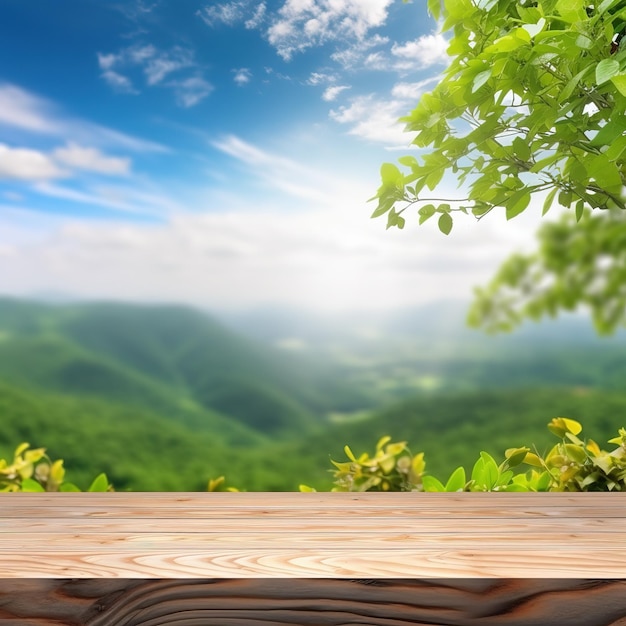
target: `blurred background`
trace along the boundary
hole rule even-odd
[[[499,458],[505,448],[534,443],[542,450],[554,442],[544,426],[556,415],[578,419],[601,445],[624,423],[626,366],[623,334],[598,339],[586,314],[573,314],[497,337],[467,329],[465,320],[474,287],[485,283],[512,252],[532,250],[542,207],[532,207],[509,224],[502,215],[457,220],[448,238],[430,224],[386,231],[384,220],[370,220],[380,164],[411,152],[410,138],[399,121],[435,83],[446,62],[446,42],[420,2],[295,0],[210,2],[67,0],[4,0],[0,14],[0,458],[9,458],[20,441],[46,447],[51,456],[65,459],[69,479],[83,487],[104,470],[117,490],[204,491],[209,478],[226,474],[228,484],[247,490],[296,490],[301,482],[323,490],[331,488],[330,459],[343,460],[343,445],[371,452],[379,436],[388,435],[426,453],[427,469],[438,475],[472,463],[481,449]],[[453,182],[444,179],[435,196],[459,197]]]

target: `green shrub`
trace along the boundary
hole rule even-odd
[[[358,458],[347,445],[344,450],[349,460],[342,462],[333,461],[334,492],[398,491],[445,492],[536,492],[626,491],[626,429],[620,428],[617,436],[608,442],[617,446],[611,451],[602,450],[595,441],[579,439],[582,425],[573,419],[557,417],[548,424],[548,429],[561,440],[543,455],[527,446],[507,449],[500,464],[487,452],[481,451],[468,477],[464,467],[460,466],[453,471],[445,483],[427,472],[423,451],[413,456],[406,442],[392,442],[388,435],[378,441],[373,457],[363,452]],[[75,484],[65,481],[65,470],[62,460],[51,461],[44,448],[30,449],[28,442],[17,446],[12,463],[0,458],[0,492],[58,492],[81,491]],[[99,474],[86,491],[114,491],[105,474]],[[240,491],[234,487],[226,487],[224,475],[208,481],[206,491]],[[300,491],[316,491],[305,485],[300,485]]]
[[[578,421],[561,417],[552,419],[547,428],[561,440],[544,456],[528,447],[511,448],[505,451],[502,463],[498,464],[494,458],[486,452],[481,452],[468,477],[463,466],[455,469],[445,483],[425,471],[424,453],[412,456],[406,442],[390,443],[390,437],[384,437],[378,442],[373,458],[364,452],[358,459],[347,445],[344,450],[350,461],[340,463],[333,461],[335,486],[331,491],[404,491],[449,492],[504,491],[508,492],[583,491],[626,491],[626,429],[619,429],[619,436],[608,441],[618,446],[610,452],[602,450],[594,440],[583,441],[578,436],[583,428]],[[525,473],[516,470],[524,465],[531,467]],[[314,491],[309,487],[301,484],[300,491]]]
[[[62,460],[51,461],[44,448],[30,449],[30,443],[21,443],[15,450],[12,463],[0,458],[0,492],[77,492],[81,491],[75,484],[65,481],[65,470]],[[92,482],[87,491],[92,492],[98,492],[113,491],[113,487],[109,483],[105,474],[100,474]]]

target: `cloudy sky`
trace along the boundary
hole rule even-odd
[[[537,216],[531,210],[508,225],[500,214],[479,222],[457,220],[449,238],[409,217],[405,231],[385,231],[384,220],[370,220],[380,164],[408,153],[411,137],[396,120],[414,107],[421,93],[433,87],[446,62],[446,42],[420,0],[286,0],[211,2],[196,0],[3,0],[0,10],[0,293],[22,295],[59,293],[95,298],[185,302],[216,309],[282,305],[324,311],[380,309],[419,304],[438,298],[470,298],[472,286],[488,279],[498,261],[514,250],[530,246]]]

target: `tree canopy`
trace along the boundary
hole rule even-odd
[[[448,49],[450,63],[436,87],[422,97],[414,110],[403,119],[409,132],[415,132],[416,155],[399,158],[399,166],[387,162],[381,166],[382,183],[374,199],[379,203],[372,217],[387,215],[387,227],[402,227],[414,207],[419,225],[436,217],[440,231],[448,235],[459,212],[481,219],[494,210],[503,210],[508,220],[515,218],[534,201],[542,203],[544,216],[555,203],[570,210],[556,223],[545,223],[539,234],[539,250],[534,255],[516,255],[506,262],[489,286],[479,290],[469,319],[492,330],[508,329],[527,317],[536,318],[583,304],[591,307],[597,329],[607,333],[626,320],[626,200],[624,195],[626,139],[626,0],[606,0],[592,5],[586,0],[427,0],[430,13],[451,36]],[[457,182],[461,194],[446,199],[434,190],[443,182]]]

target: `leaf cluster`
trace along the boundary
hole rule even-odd
[[[44,448],[31,449],[29,443],[23,442],[15,450],[13,459],[10,463],[5,459],[0,459],[0,492],[80,492],[81,490],[74,484],[65,480],[65,470],[62,459],[52,461]],[[92,482],[87,491],[92,492],[114,491],[105,474],[101,472]]]
[[[353,491],[491,492],[604,491],[626,491],[626,428],[619,429],[619,436],[608,441],[618,446],[610,452],[602,450],[594,440],[584,441],[578,437],[583,426],[575,420],[559,417],[548,423],[548,430],[562,440],[543,455],[527,446],[507,449],[501,464],[485,451],[480,452],[469,476],[462,465],[455,469],[445,482],[426,472],[423,452],[413,456],[404,442],[390,443],[391,437],[384,437],[378,443],[373,458],[364,452],[357,458],[347,445],[345,449],[349,462],[334,462],[335,487],[331,491]],[[313,491],[308,487],[301,484],[300,491]],[[525,465],[531,468],[524,472],[518,470]]]
[[[587,209],[578,225],[571,213],[564,214],[560,220],[543,224],[537,235],[539,245],[537,251],[531,254],[515,254],[505,261],[487,285],[476,289],[468,320],[471,326],[483,328],[491,332],[509,331],[518,326],[526,319],[538,320],[546,316],[555,317],[560,310],[573,311],[582,305],[590,311],[596,330],[602,334],[610,334],[626,321],[626,212],[617,210],[594,214]]]
[[[442,30],[452,32],[448,51],[451,61],[433,92],[424,94],[414,110],[404,119],[407,131],[416,133],[413,143],[421,152],[398,160],[405,170],[386,162],[381,168],[382,183],[373,199],[379,201],[373,217],[388,215],[387,227],[405,227],[405,209],[417,205],[420,224],[437,215],[439,229],[446,235],[452,230],[454,212],[468,213],[479,219],[499,206],[510,220],[523,212],[535,197],[543,199],[544,215],[555,202],[566,208],[574,207],[578,220],[586,209],[626,209],[622,190],[625,182],[626,120],[626,39],[622,37],[626,20],[625,0],[604,0],[591,6],[586,0],[525,0],[517,3],[498,0],[428,0],[430,13],[442,23]],[[443,180],[454,179],[463,189],[466,197],[432,198],[428,196]]]

